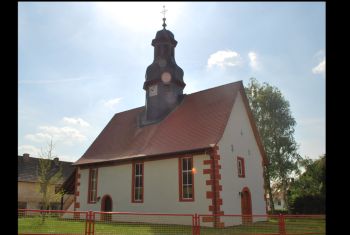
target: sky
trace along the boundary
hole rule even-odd
[[[64,161],[75,161],[80,158],[115,114],[124,111],[145,105],[145,92],[143,86],[147,66],[153,62],[153,48],[150,43],[155,37],[157,31],[162,29],[163,5],[167,8],[166,17],[167,29],[173,32],[178,43],[175,49],[175,58],[178,65],[184,70],[185,95],[198,91],[241,80],[246,87],[250,78],[254,77],[261,83],[265,82],[278,88],[289,102],[292,115],[296,121],[294,137],[299,146],[299,155],[315,159],[325,153],[325,2],[263,2],[79,2],[19,2],[18,7],[18,154],[28,153],[35,158],[46,149],[51,138],[54,144],[54,154]]]

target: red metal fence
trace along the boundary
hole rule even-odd
[[[73,211],[51,210],[38,210],[18,209],[18,234],[32,234],[30,235],[39,234],[56,234],[87,235],[89,231],[90,222],[89,217],[89,213],[82,211]]]
[[[198,220],[199,234],[203,235],[210,234],[232,234],[243,235],[247,234],[262,235],[302,235],[311,234],[316,235],[321,234],[325,234],[325,215],[199,215]]]
[[[60,211],[38,210],[29,210],[19,209],[18,214],[18,234],[34,235],[54,235],[62,234],[73,235],[99,235],[104,234],[108,235],[125,234],[175,234],[210,235],[214,234],[265,235],[302,235],[311,234],[316,235],[325,234],[325,215],[232,215],[178,214],[143,213],[125,212]]]
[[[93,212],[93,218],[95,222],[93,228],[94,234],[185,234],[189,235],[194,234],[194,218],[192,214],[168,214],[146,213],[118,212]]]

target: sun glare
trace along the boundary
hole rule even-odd
[[[181,8],[183,7],[184,3],[175,2],[100,2],[95,3],[97,13],[99,18],[107,23],[117,24],[121,26],[126,27],[131,30],[135,30],[139,31],[142,30],[147,31],[154,28],[155,26],[159,25],[159,29],[161,27],[163,15],[161,13],[164,4],[167,10],[166,16],[168,25],[175,24],[176,20],[181,12]]]
[[[197,172],[196,168],[192,168],[192,173],[194,174],[198,173]]]

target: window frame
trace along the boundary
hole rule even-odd
[[[194,168],[193,161],[193,156],[185,156],[183,157],[179,157],[179,167],[178,171],[179,175],[179,201],[182,202],[192,202],[195,200],[194,183],[194,174],[192,169]],[[186,186],[191,185],[192,195],[192,197],[190,198],[185,198],[183,194],[183,186],[184,188],[183,182],[183,178],[182,176],[184,172],[189,173],[190,171],[190,174],[189,174],[192,178],[192,184],[186,184]],[[183,167],[183,159],[189,159],[191,163],[192,168],[184,170]],[[186,178],[188,179],[188,177]],[[186,180],[188,181],[190,180]]]
[[[134,203],[143,203],[144,201],[144,162],[142,161],[132,162],[132,187],[131,202]],[[141,199],[136,199],[135,197],[136,185],[136,181],[137,177],[141,177],[141,187],[137,187],[141,189]],[[141,176],[140,174],[136,175],[137,173],[136,171],[137,165],[141,165]]]
[[[89,204],[93,204],[97,203],[97,195],[98,177],[98,168],[89,168],[89,174],[88,191],[88,199],[87,203]],[[92,187],[93,181],[92,176],[93,178],[92,172],[95,171],[95,175],[94,173],[95,179],[95,183],[94,181],[95,188]],[[94,191],[94,194],[91,193]]]
[[[238,177],[243,178],[245,178],[245,162],[243,157],[237,156],[237,167]],[[241,167],[241,171],[240,169]]]

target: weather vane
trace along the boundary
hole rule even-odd
[[[167,26],[165,22],[166,18],[165,19],[165,15],[167,11],[165,8],[165,5],[163,5],[163,11],[160,12],[163,14],[163,25],[162,25],[165,30],[166,25]]]

